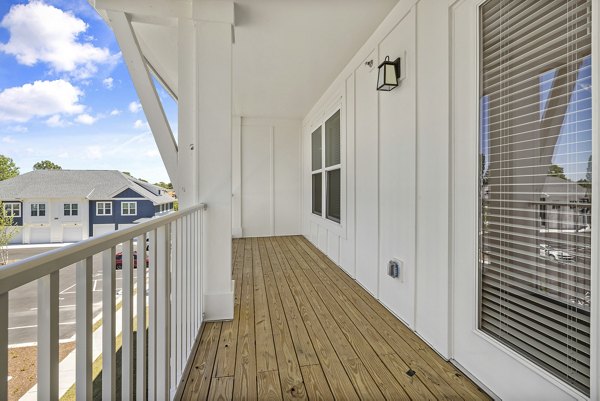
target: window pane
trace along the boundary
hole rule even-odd
[[[325,144],[326,156],[326,167],[334,166],[335,165],[340,164],[341,160],[340,151],[340,111],[338,110],[333,116],[328,119],[325,125],[326,145]]]
[[[482,330],[584,393],[589,394],[590,376],[590,314],[591,280],[591,261],[591,184],[592,164],[591,97],[591,0],[568,2],[515,2],[507,0],[489,0],[481,8],[482,33],[480,120],[480,233],[479,250],[480,310],[479,325]]]
[[[329,171],[327,173],[327,218],[331,220],[335,221],[339,223],[341,218],[341,172],[340,168],[335,170]]]
[[[322,168],[322,148],[321,131],[321,126],[311,134],[312,152],[312,171],[318,170]]]
[[[312,212],[318,215],[322,215],[322,173],[312,174]]]

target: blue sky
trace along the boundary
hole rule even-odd
[[[48,159],[67,169],[117,169],[152,182],[169,180],[113,33],[86,0],[49,0],[45,1],[0,1],[0,153],[15,160],[22,173],[30,171],[35,162]],[[177,104],[157,82],[157,89],[167,115],[176,136]]]

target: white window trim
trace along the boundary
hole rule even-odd
[[[134,202],[128,201],[126,202],[121,202],[121,215],[124,216],[137,216],[137,202]],[[124,206],[128,204],[128,208],[131,212],[131,205],[133,205],[134,212],[132,213],[124,213]]]
[[[21,218],[22,216],[22,207],[21,203],[17,202],[3,202],[2,205],[3,206],[5,211],[7,210],[6,206],[11,206],[10,210],[13,218]],[[16,216],[14,213],[14,207],[15,205],[18,206],[19,213]]]
[[[31,203],[30,206],[30,213],[31,217],[46,217],[46,203]],[[44,205],[44,215],[40,215],[40,206]],[[34,206],[37,206],[36,214],[34,216]]]
[[[112,216],[112,202],[110,201],[102,201],[100,202],[96,202],[96,215],[99,216]],[[105,205],[108,204],[110,205],[110,213],[104,213],[104,209],[106,209]],[[100,210],[102,209],[102,213],[100,213]],[[102,208],[99,206],[102,205]]]
[[[346,133],[345,114],[342,97],[341,102],[337,102],[333,105],[317,120],[308,128],[308,136],[310,144],[310,191],[311,195],[310,216],[312,221],[333,231],[339,235],[345,237],[346,215],[346,172],[344,166],[346,162]],[[340,113],[340,163],[329,167],[325,167],[325,140],[325,124],[338,110]],[[341,178],[340,192],[340,222],[327,218],[327,196],[326,192],[327,188],[327,172],[333,170],[339,169]],[[322,197],[321,216],[312,212],[312,175],[321,173]],[[321,150],[322,154],[321,159],[321,168],[316,170],[312,170],[312,133],[319,127],[321,130]]]
[[[79,204],[77,203],[64,203],[63,206],[63,215],[68,217],[75,216],[79,216]],[[73,212],[73,206],[76,206],[77,214],[74,215]],[[68,206],[69,214],[66,214],[65,211],[66,210],[65,207]]]

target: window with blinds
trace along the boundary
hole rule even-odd
[[[591,0],[547,0],[531,1],[489,0],[480,7],[480,215],[479,276],[480,284],[479,321],[480,329],[584,393],[589,395],[590,377],[590,328],[591,268],[591,236],[592,115],[591,106]]]

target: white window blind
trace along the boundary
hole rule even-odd
[[[584,393],[589,395],[590,369],[591,187],[592,162],[591,59],[591,0],[549,0],[529,1],[489,0],[480,7],[480,217],[479,272],[480,286],[479,319],[480,329]]]

